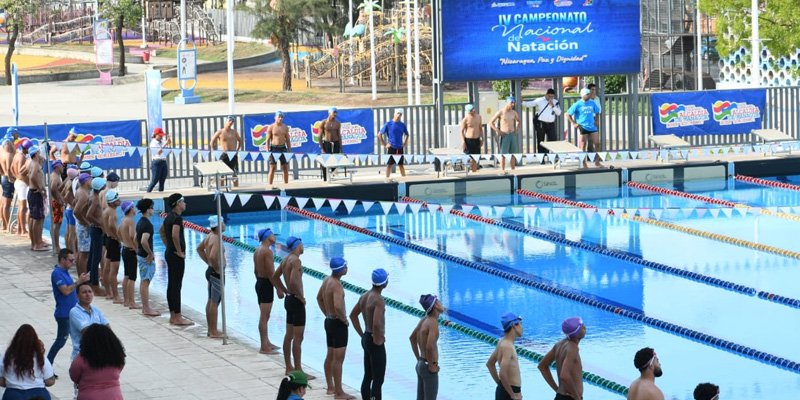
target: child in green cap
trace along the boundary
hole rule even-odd
[[[302,398],[306,393],[306,388],[311,388],[308,384],[308,379],[304,371],[296,370],[289,373],[281,382],[276,400],[303,400]]]

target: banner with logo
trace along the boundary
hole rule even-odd
[[[79,133],[73,143],[78,147],[77,152],[84,154],[82,160],[107,170],[126,168],[137,168],[141,166],[141,158],[139,154],[128,152],[131,146],[135,147],[141,145],[141,123],[135,120],[125,121],[101,122],[49,125],[47,129],[50,142],[63,142],[73,127]],[[26,138],[39,145],[44,139],[45,130],[43,125],[19,127],[20,135],[18,143]],[[5,132],[6,127],[1,127],[0,131]]]
[[[442,0],[443,81],[465,81],[540,78],[568,76],[636,73],[640,71],[640,5],[638,0]]]
[[[660,93],[652,94],[653,130],[655,135],[664,135],[673,134],[677,136],[706,135],[713,134],[739,134],[748,133],[754,129],[761,129],[766,101],[766,91],[762,89],[750,90],[727,90],[692,92]]]
[[[369,154],[374,152],[374,131],[373,114],[371,109],[348,109],[346,110],[338,110],[337,117],[341,124],[342,152],[352,154]],[[302,153],[321,153],[319,138],[321,124],[328,116],[328,111],[308,111],[304,112],[285,112],[284,123],[289,126],[289,133],[293,152]],[[244,130],[246,134],[246,151],[268,151],[267,134],[268,127],[275,122],[274,114],[264,114],[260,115],[245,115],[244,120]]]

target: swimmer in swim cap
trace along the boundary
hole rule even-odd
[[[580,317],[570,317],[562,322],[562,331],[567,337],[557,343],[544,357],[538,365],[540,371],[545,380],[556,393],[555,400],[578,400],[583,398],[582,364],[579,349],[579,343],[586,333],[586,327]],[[554,360],[556,364],[559,382],[557,384],[551,372],[550,367]]]
[[[466,114],[460,124],[460,132],[462,140],[462,148],[465,154],[474,154],[479,155],[483,146],[483,140],[482,117],[472,104],[465,105]],[[470,158],[471,168],[472,172],[477,172],[477,163],[474,159]]]

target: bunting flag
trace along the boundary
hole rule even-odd
[[[223,194],[226,202],[229,207],[232,207],[234,202],[237,197],[237,194],[235,193],[225,193]]]
[[[313,198],[311,199],[315,209],[318,210],[319,210],[323,207],[326,200],[327,199],[321,198]]]
[[[291,196],[278,196],[277,198],[281,209],[284,209],[289,203],[292,198]]]
[[[513,217],[519,217],[523,211],[523,209],[522,207],[518,207],[514,206],[516,207],[511,207]]]
[[[487,217],[491,217],[492,215],[492,207],[490,206],[486,206],[480,205],[482,206],[478,206],[478,208],[480,211],[481,215]]]
[[[266,208],[266,209],[270,209],[273,205],[276,198],[276,196],[266,195],[262,195]]]
[[[415,216],[419,212],[422,206],[422,204],[420,203],[409,203],[408,206],[411,210],[411,211]]]
[[[172,153],[177,157],[179,157],[183,150],[175,148],[173,150],[172,148]]]
[[[128,147],[126,151],[126,153],[129,155],[127,156],[132,156],[137,152],[137,148],[135,147]],[[143,155],[142,153],[141,155]]]
[[[199,151],[200,157],[202,161],[206,161],[209,157],[210,152],[208,151],[201,151],[203,150]]]
[[[494,209],[495,217],[498,218],[502,218],[505,211],[507,207],[503,206],[494,206],[493,209]]]
[[[399,203],[395,203],[396,210],[397,210],[399,215],[403,215],[408,205],[408,203],[397,202]]]
[[[342,201],[344,204],[348,214],[350,214],[355,206],[357,202],[357,200],[344,200]]]
[[[441,205],[440,206],[445,214],[449,214],[451,210],[452,210],[454,206],[452,205],[443,205],[445,204]]]
[[[384,215],[387,215],[390,211],[394,203],[392,202],[380,201],[382,202],[379,202],[380,205],[383,210]]]
[[[240,202],[241,206],[245,206],[248,203],[252,196],[252,194],[240,194],[239,197]]]
[[[550,212],[553,209],[543,208],[538,208],[538,210],[540,214],[543,219],[548,219]]]
[[[464,203],[461,207],[462,211],[467,214],[470,214],[474,206],[465,204]]]
[[[295,199],[298,205],[298,208],[302,208],[301,209],[305,208],[309,200],[309,198],[303,197],[295,197]]]
[[[362,201],[362,207],[363,207],[365,212],[367,212],[371,209],[375,202],[373,201]]]
[[[191,149],[190,148],[189,153],[190,160],[196,160],[196,157],[198,153],[198,150]]]
[[[331,208],[331,210],[335,212],[338,208],[342,201],[343,200],[337,199],[328,199],[329,204]]]

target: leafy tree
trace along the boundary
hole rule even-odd
[[[511,94],[511,81],[507,80],[500,81],[493,81],[491,82],[493,90],[498,93],[499,99],[503,100]],[[521,82],[521,87],[526,88],[530,81],[524,78]]]
[[[255,15],[258,19],[253,31],[253,36],[260,39],[270,39],[273,45],[277,47],[281,56],[283,77],[282,90],[287,91],[292,91],[292,68],[290,60],[290,47],[292,43],[298,40],[298,36],[301,32],[314,33],[328,32],[333,28],[324,21],[334,11],[331,7],[330,0],[254,0],[249,8],[250,12]]]
[[[139,22],[142,16],[142,6],[135,0],[109,0],[101,3],[100,11],[104,18],[114,21],[115,29],[115,35],[119,50],[119,72],[120,76],[126,75],[125,60],[125,48],[123,40],[123,30],[127,24],[135,24]]]
[[[760,38],[773,56],[778,57],[792,55],[800,45],[800,15],[797,11],[797,0],[760,0],[759,29]],[[721,56],[726,56],[742,47],[749,47],[752,33],[751,18],[751,0],[700,0],[700,11],[716,19],[717,49]]]
[[[8,44],[4,62],[5,70],[5,77],[6,85],[11,85],[11,58],[16,47],[16,42],[23,31],[25,27],[25,15],[33,14],[38,7],[39,2],[34,0],[0,0],[0,9],[4,9],[7,14],[6,28]]]

